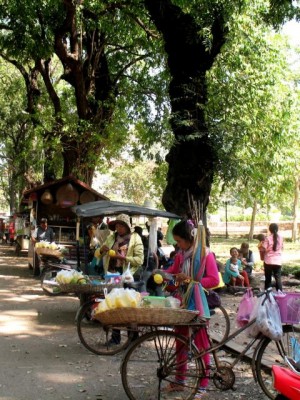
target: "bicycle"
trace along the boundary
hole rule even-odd
[[[185,400],[192,399],[197,391],[202,378],[207,377],[212,380],[217,389],[226,390],[233,388],[235,381],[234,367],[253,347],[253,352],[251,366],[253,375],[263,391],[270,399],[274,399],[276,393],[272,385],[271,372],[273,364],[284,364],[291,353],[290,336],[296,336],[299,340],[300,334],[299,327],[291,325],[283,325],[283,338],[277,342],[271,340],[260,333],[248,343],[232,363],[223,362],[218,352],[224,345],[245,331],[255,323],[255,318],[243,327],[238,329],[221,342],[215,345],[210,339],[210,348],[199,352],[193,342],[194,335],[200,329],[207,329],[206,323],[193,323],[187,324],[189,332],[188,338],[173,331],[154,327],[151,332],[144,335],[136,340],[128,349],[122,361],[121,368],[122,383],[128,398],[132,400],[163,399],[165,385],[170,384],[179,389],[168,394],[168,399],[173,398]],[[212,354],[210,368],[206,370],[202,358],[206,354]],[[178,374],[181,378],[178,384]],[[267,295],[266,291],[261,295]]]

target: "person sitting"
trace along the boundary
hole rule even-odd
[[[235,247],[234,247],[230,249],[230,256],[231,256],[227,261],[225,267],[225,271],[223,279],[225,284],[230,285],[234,287],[237,285],[238,286],[243,286],[250,287],[248,275],[246,271],[244,271],[241,262],[242,261],[238,258],[239,254],[239,250]]]
[[[33,232],[31,236],[31,239],[34,247],[36,242],[45,241],[50,243],[54,241],[54,232],[52,228],[48,227],[48,223],[47,218],[41,218],[40,223],[40,224]],[[39,255],[34,251],[33,272],[35,276],[39,275],[40,273],[41,260]]]
[[[47,218],[41,218],[40,223],[40,225],[36,228],[31,237],[31,238],[34,244],[35,243],[41,241],[46,241],[50,243],[54,241],[54,232],[52,228],[48,227],[48,223]]]
[[[253,253],[249,248],[249,244],[245,242],[244,241],[241,245],[240,252],[240,257],[241,261],[244,271],[246,271],[249,277],[251,276],[254,264],[254,260]]]

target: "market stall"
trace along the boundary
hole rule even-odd
[[[52,181],[25,191],[21,203],[21,212],[29,222],[30,237],[41,218],[47,218],[48,226],[52,228],[54,232],[54,239],[57,244],[69,248],[70,257],[76,258],[77,253],[76,244],[76,215],[72,209],[76,204],[82,205],[88,202],[96,202],[109,199],[93,189],[85,183],[72,176],[69,176],[58,180]],[[39,275],[39,268],[35,263],[36,259],[34,250],[31,239],[28,245],[28,261],[29,267],[33,268],[34,274]]]

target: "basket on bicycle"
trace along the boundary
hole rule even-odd
[[[68,293],[77,293],[98,294],[104,294],[104,289],[107,289],[107,292],[109,292],[113,289],[122,287],[122,285],[120,284],[105,284],[107,283],[99,284],[92,284],[88,283],[84,284],[80,284],[76,283],[78,284],[59,284],[59,286],[61,290],[61,292]]]
[[[300,293],[287,293],[283,295],[275,295],[275,298],[280,310],[281,320],[282,323],[293,324],[299,324],[300,322]]]
[[[99,320],[104,325],[117,325],[122,324],[126,325],[130,324],[145,325],[154,325],[159,326],[187,324],[188,323],[198,316],[198,311],[192,311],[183,309],[161,308],[142,308],[125,307],[121,308],[117,308],[99,313],[95,315],[95,319]]]
[[[57,258],[63,258],[63,254],[62,253],[59,249],[41,248],[35,248],[35,251],[38,255],[43,256],[51,256]]]

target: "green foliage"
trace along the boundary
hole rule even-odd
[[[29,171],[35,171],[36,178],[38,178],[38,172],[41,171],[42,163],[40,154],[41,148],[41,143],[36,136],[29,116],[25,111],[26,108],[24,83],[22,78],[10,64],[0,60],[0,76],[1,74],[0,87],[1,94],[0,101],[0,153],[1,157],[0,170],[0,184],[11,212],[17,208],[21,193],[27,183],[25,178]]]
[[[163,186],[156,185],[160,181],[159,174],[160,168],[153,162],[146,161],[136,162],[132,162],[118,159],[120,160],[115,160],[115,165],[111,167],[110,171],[101,187],[101,191],[112,200],[121,200],[127,202],[132,202],[136,204],[143,205],[146,199],[150,199],[155,203],[157,207],[161,207],[160,197],[161,198]]]

